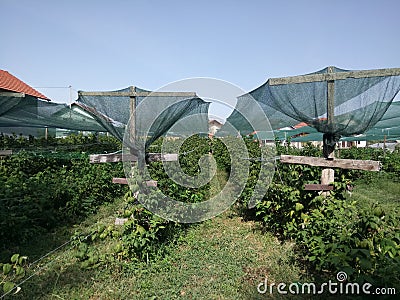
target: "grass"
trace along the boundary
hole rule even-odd
[[[378,203],[385,211],[398,216],[400,215],[400,186],[399,179],[390,174],[382,172],[383,173],[376,173],[369,181],[361,180],[356,182],[355,187],[351,196],[352,199],[357,200],[358,204],[364,206],[369,207],[376,203]]]
[[[257,286],[267,278],[269,283],[312,282],[312,276],[304,271],[301,265],[302,259],[296,253],[294,243],[278,241],[272,234],[266,233],[254,221],[245,221],[235,212],[231,210],[210,220],[190,226],[174,243],[167,245],[164,255],[148,263],[128,262],[116,262],[93,269],[82,269],[80,264],[74,256],[75,252],[71,245],[64,247],[32,266],[28,273],[34,275],[21,286],[23,290],[16,295],[4,297],[8,299],[250,299],[277,299],[278,293],[261,295],[257,291]],[[121,209],[122,198],[113,203],[103,206],[96,215],[92,215],[83,222],[71,228],[61,228],[21,246],[18,252],[29,256],[31,262],[68,240],[75,231],[87,232],[101,224],[109,225],[114,222],[117,210]],[[381,172],[370,182],[358,182],[350,198],[356,200],[363,206],[379,202],[385,210],[398,215],[399,211],[398,205],[400,192],[400,184],[393,178]],[[99,252],[112,248],[115,240],[106,240],[96,243]],[[220,182],[224,183],[224,174],[217,174],[221,177]],[[283,299],[290,298],[287,294]]]
[[[297,263],[298,259],[295,254],[293,243],[287,242],[283,244],[270,234],[263,233],[256,223],[242,220],[236,213],[229,211],[217,217],[199,224],[192,225],[175,243],[167,246],[166,255],[148,263],[116,263],[89,270],[80,268],[80,264],[74,256],[74,250],[68,246],[51,255],[32,268],[38,273],[23,284],[21,292],[11,298],[16,299],[266,299],[266,295],[257,294],[257,285],[267,277],[269,282],[296,282],[304,275]],[[109,224],[113,222],[120,200],[114,204],[103,207],[99,212],[70,231],[95,228],[98,223]],[[52,234],[32,245],[32,253],[46,250],[47,239],[52,239]],[[112,241],[105,240],[98,243],[99,251],[112,247]]]

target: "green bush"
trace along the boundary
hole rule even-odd
[[[36,234],[42,233],[59,225],[74,222],[87,215],[94,212],[102,203],[111,202],[116,196],[121,195],[126,191],[126,187],[119,185],[111,184],[112,177],[120,177],[123,173],[122,164],[90,164],[87,154],[76,152],[37,153],[21,151],[18,153],[0,160],[0,238],[1,244],[17,244],[27,240]]]
[[[263,223],[266,230],[271,230],[282,238],[294,240],[310,266],[319,272],[325,273],[330,278],[339,271],[345,271],[353,281],[367,281],[376,285],[393,285],[400,286],[400,234],[399,230],[400,218],[384,211],[380,205],[376,204],[371,208],[350,200],[345,195],[346,187],[355,180],[362,178],[369,180],[378,175],[351,170],[335,170],[334,192],[328,197],[319,196],[314,192],[304,191],[303,187],[305,183],[319,182],[320,171],[315,168],[299,165],[287,165],[277,164],[278,173],[263,200],[258,203],[255,214]],[[341,151],[341,157],[356,159],[383,159],[383,171],[397,173],[400,166],[398,153],[387,153],[383,156],[383,152],[367,149],[362,150],[354,148],[347,151]],[[311,146],[302,150],[280,147],[279,151],[293,154],[302,155],[319,154]]]

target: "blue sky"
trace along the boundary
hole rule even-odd
[[[70,102],[70,90],[65,87],[72,86],[72,100],[76,98],[74,90],[96,91],[115,90],[133,85],[152,91],[174,81],[194,77],[211,77],[228,81],[248,91],[260,86],[269,78],[305,74],[333,65],[345,69],[368,69],[400,67],[399,15],[400,1],[386,0],[284,1],[174,1],[137,1],[117,0],[109,1],[71,0],[67,1],[47,0],[0,0],[0,33],[2,40],[0,51],[0,68],[8,71],[37,89],[57,102]]]

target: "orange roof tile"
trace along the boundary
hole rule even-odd
[[[300,122],[302,123],[299,123],[293,126],[294,129],[296,129],[306,126],[308,126],[308,124],[304,122]]]
[[[22,93],[42,99],[50,101],[50,99],[45,96],[19,79],[14,76],[8,72],[3,70],[0,70],[0,89],[2,89],[14,92]]]
[[[297,129],[305,126],[309,126],[309,124],[304,122],[301,122],[293,126],[294,129]],[[323,121],[327,120],[327,118],[323,117],[321,118],[315,119],[319,121]]]

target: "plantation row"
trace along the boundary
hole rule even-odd
[[[61,141],[25,140],[21,138],[0,136],[1,147],[15,149],[32,147],[34,151],[23,151],[0,160],[0,232],[1,258],[3,263],[3,278],[1,282],[5,291],[13,287],[12,281],[16,282],[25,275],[24,266],[26,259],[22,256],[11,256],[18,251],[18,245],[33,237],[37,237],[61,225],[72,224],[94,212],[103,204],[114,201],[115,197],[124,197],[123,207],[114,213],[116,217],[129,219],[123,226],[108,224],[98,224],[97,229],[86,232],[76,232],[72,238],[76,251],[76,258],[82,268],[97,268],[106,265],[137,261],[151,261],[163,255],[164,245],[174,242],[191,225],[183,225],[163,219],[146,210],[135,198],[135,189],[129,192],[127,187],[111,183],[112,177],[124,177],[122,164],[88,164],[88,153],[119,150],[121,146],[112,138],[73,136]],[[320,182],[321,168],[277,163],[275,174],[267,192],[262,201],[253,209],[246,208],[258,179],[261,164],[259,160],[241,160],[240,154],[235,160],[244,165],[249,164],[250,170],[246,186],[235,206],[245,219],[258,221],[283,240],[294,240],[307,268],[322,278],[333,278],[338,271],[345,271],[352,281],[366,281],[378,285],[400,286],[400,248],[399,215],[385,210],[378,204],[371,206],[353,201],[345,190],[358,180],[373,181],[378,174],[369,172],[349,170],[335,170],[335,189],[329,198],[323,198],[316,192],[304,191],[304,184]],[[182,187],[171,180],[158,161],[149,165],[151,178],[158,181],[158,186],[163,193],[176,200],[193,203],[202,201],[217,193],[214,182],[222,189],[230,174],[232,165],[227,148],[220,140],[194,136],[185,141],[180,150],[179,162],[184,172],[192,176],[200,173],[198,162],[202,156],[212,152],[217,164],[217,173],[211,182],[199,188]],[[396,151],[392,153],[369,149],[349,149],[340,153],[341,158],[368,159],[380,160],[383,164],[383,171],[393,178],[400,178],[400,153]],[[320,150],[310,145],[301,150],[277,145],[276,150],[278,154],[291,154],[313,156],[321,156]],[[251,138],[245,140],[250,157],[259,158],[261,151],[271,151],[271,149],[261,149]],[[100,253],[97,246],[105,239],[114,246]],[[156,198],[151,190],[148,195],[140,194],[147,203]],[[161,140],[152,146],[152,152],[159,152],[161,145]],[[243,174],[231,174],[234,182]],[[232,138],[225,143],[236,143]],[[137,175],[136,180],[140,183],[141,177]]]

